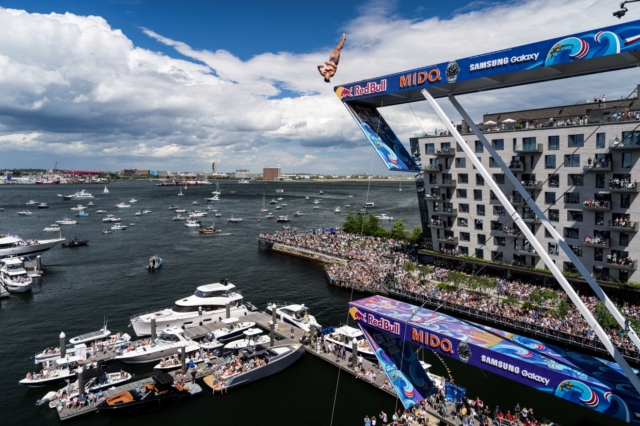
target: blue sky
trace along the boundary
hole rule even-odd
[[[473,1],[341,1],[338,7],[325,2],[263,1],[236,0],[227,2],[142,0],[44,1],[3,1],[0,7],[0,134],[0,169],[15,167],[51,167],[56,160],[62,168],[113,170],[136,167],[169,170],[207,170],[215,160],[223,171],[247,169],[258,173],[262,167],[280,165],[285,172],[299,171],[325,173],[386,172],[332,91],[333,85],[496,50],[619,22],[610,16],[618,4],[593,0],[526,0],[502,2]],[[592,77],[465,96],[461,101],[478,121],[484,112],[573,103],[602,92],[613,98],[628,94],[638,81],[630,71],[622,71],[614,78]],[[407,106],[388,108],[383,113],[405,143],[413,133],[443,127],[425,103],[414,104],[418,120]],[[333,84],[325,84],[315,68],[326,59],[343,32],[350,34]],[[627,20],[640,18],[640,9],[631,5]]]

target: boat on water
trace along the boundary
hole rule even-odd
[[[238,184],[250,184],[250,181],[246,179],[242,179],[238,181]]]
[[[373,202],[366,202],[364,205],[364,209],[370,209],[375,207],[375,203]]]
[[[104,231],[103,229],[102,234],[110,234],[113,232],[109,229],[105,230]]]
[[[196,200],[197,201],[193,201],[192,204],[195,205],[199,205],[200,203]]]
[[[133,315],[130,320],[135,333],[139,336],[151,335],[151,319],[155,317],[157,329],[161,329],[169,327],[183,327],[188,328],[217,322],[226,316],[226,306],[229,305],[229,317],[245,316],[250,309],[243,303],[243,296],[236,290],[234,285],[226,280],[221,280],[221,282],[199,286],[193,295],[177,300],[172,308],[168,308],[156,311]]]
[[[149,262],[146,268],[149,272],[153,272],[159,269],[163,264],[163,259],[156,255],[153,255],[149,260]]]
[[[275,217],[273,213],[269,213],[264,217],[268,219],[273,218]]]
[[[28,210],[24,210],[26,211],[21,211],[17,212],[18,215],[25,216],[31,216],[33,213]]]
[[[281,207],[285,207],[288,205],[286,203],[282,203],[281,206]]]
[[[216,228],[215,229],[215,224],[208,227],[199,229],[198,228],[198,232],[202,234],[217,234],[221,233],[221,230]]]
[[[107,194],[105,193],[109,193],[109,191],[106,185],[105,186],[103,192],[103,193]]]
[[[198,210],[193,210],[189,215],[190,218],[198,218],[205,217],[209,214],[207,212],[203,212]]]
[[[77,205],[77,206],[71,208],[72,211],[82,211],[86,209],[86,207],[81,205]]]
[[[288,215],[283,215],[285,216],[279,216],[276,220],[277,222],[286,223],[284,222],[288,222],[291,220],[288,217]]]
[[[338,205],[334,210],[334,213],[341,213],[341,209]]]
[[[119,224],[117,224],[111,227],[111,230],[126,230],[128,226],[117,223]]]
[[[186,209],[184,208],[179,208],[175,209],[175,212],[178,213],[185,213],[186,211]]]
[[[216,190],[211,192],[213,195],[217,195],[217,196],[221,195],[221,190],[219,186],[219,184],[220,183],[216,182]]]
[[[86,363],[86,345],[77,345],[84,346],[84,353],[77,352],[76,355],[58,359],[45,361],[42,363],[43,367],[40,372],[29,372],[24,379],[20,380],[19,383],[30,387],[41,387],[55,384],[64,383],[67,379],[69,380],[75,376],[76,372],[79,367],[88,368],[97,368],[96,363]]]
[[[300,217],[305,215],[302,212],[298,211],[297,210],[294,214],[294,217]]]
[[[33,205],[38,205],[38,202],[33,200],[30,200],[24,204],[28,206]]]
[[[393,217],[389,217],[389,216],[383,213],[382,213],[379,215],[374,216],[380,220],[393,220]]]
[[[320,195],[323,195],[323,191],[321,189],[319,192]]]
[[[279,197],[278,196],[277,201],[280,201],[284,199],[281,197]]]
[[[132,204],[137,202],[138,200],[134,198],[131,198],[128,202]]]
[[[185,221],[185,226],[188,227],[198,227],[198,229],[201,225],[201,221],[196,220],[192,219],[187,219],[186,223]]]
[[[232,215],[231,218],[228,219],[228,221],[234,223],[238,223],[242,221],[243,219],[234,215]]]
[[[69,339],[69,343],[73,344],[73,345],[90,342],[108,337],[112,333],[108,329],[106,319],[103,326],[103,327],[97,331],[86,333]]]
[[[166,328],[160,332],[157,338],[153,339],[146,339],[140,344],[130,344],[125,348],[120,348],[117,353],[114,359],[127,363],[137,364],[158,361],[164,357],[172,355],[184,347],[187,353],[199,350],[199,346],[195,342],[184,336],[182,328],[176,327]]]
[[[277,201],[274,199],[272,199],[269,204],[277,204]]]
[[[92,199],[95,198],[92,194],[89,193],[84,190],[80,190],[82,191],[76,193],[71,196],[71,199],[76,200]]]
[[[300,344],[284,344],[268,348],[262,345],[240,350],[238,356],[233,359],[230,364],[221,367],[211,375],[204,377],[204,383],[215,391],[223,388],[230,389],[264,378],[277,373],[287,368],[297,361],[304,353],[304,347]]]
[[[131,335],[119,332],[115,334],[111,335],[110,331],[106,328],[107,326],[105,321],[104,327],[99,330],[71,338],[68,342],[75,342],[65,345],[65,351],[66,355],[73,356],[77,356],[81,355],[86,356],[86,343],[93,342],[93,344],[104,349],[119,346],[127,343],[131,341]],[[52,361],[60,358],[60,347],[51,347],[46,349],[39,353],[35,353],[34,360],[35,364],[39,364],[48,361]],[[64,333],[61,333],[61,338],[65,337]]]
[[[284,189],[276,189],[275,192],[278,193],[284,193]]]
[[[243,332],[245,338],[233,341],[224,345],[224,350],[238,350],[243,349],[260,344],[263,345],[270,343],[270,337],[266,335],[262,335],[262,330],[257,328],[251,328]]]
[[[77,217],[89,217],[89,213],[84,212],[80,212],[74,215]]]
[[[198,384],[192,383],[187,384],[175,383],[172,375],[163,372],[153,376],[153,383],[149,383],[143,384],[136,388],[116,394],[97,404],[96,409],[100,412],[116,414],[117,413],[125,413],[127,414],[155,409],[172,405],[202,393],[202,389]]]
[[[159,363],[154,366],[154,370],[169,371],[181,368],[182,364],[179,352],[172,357],[168,357],[161,359]],[[215,355],[209,352],[200,351],[196,351],[186,357],[185,361],[185,365],[189,366],[193,365],[197,365],[202,363],[206,361],[211,361],[216,358]],[[217,346],[222,348],[222,343]]]
[[[267,206],[265,202],[265,194],[263,194],[263,201],[261,211],[263,213],[268,212],[268,210]]]
[[[221,217],[223,216],[222,213],[218,212],[216,212],[214,216],[217,217]]]
[[[120,203],[115,206],[118,208],[129,208],[131,207],[130,204],[126,204],[123,202]]]
[[[97,214],[103,214],[108,212],[105,210],[99,209],[101,210],[97,210],[96,213]]]
[[[43,229],[44,232],[58,232],[61,230],[59,225],[55,223],[48,226]]]
[[[218,342],[221,344],[232,340],[242,335],[247,330],[255,327],[255,322],[248,321],[246,322],[241,322],[238,317],[232,317],[221,320],[221,321],[225,326],[212,332],[207,333],[205,337],[199,344],[202,349],[213,349],[211,346],[217,344],[212,342]]]
[[[152,213],[152,211],[148,209],[146,209],[142,211],[143,216],[144,214],[148,214]]]
[[[275,208],[277,210],[281,210],[282,207],[280,205],[276,205]]]
[[[186,218],[182,216],[179,213],[178,215],[173,217],[173,220],[176,221],[181,221],[186,219]]]
[[[315,205],[314,204],[313,209],[319,209],[319,205]]]
[[[89,242],[89,240],[79,240],[75,237],[74,237],[68,242],[60,244],[62,248],[70,248],[74,247],[87,246]]]
[[[121,221],[121,218],[115,217],[114,215],[110,214],[109,214],[103,218],[102,221],[104,223],[116,223]]]
[[[290,304],[281,302],[267,303],[267,312],[273,312],[274,307],[276,310],[276,316],[280,318],[283,321],[293,325],[301,329],[306,332],[310,332],[311,325],[315,326],[318,331],[322,328],[317,322],[314,316],[309,315],[307,307],[303,304]]]
[[[311,198],[309,196],[305,196],[305,200],[309,200]]]
[[[184,196],[185,194],[182,193],[182,189],[181,187],[179,194],[176,195],[180,196]]]
[[[217,195],[212,196],[214,197],[205,198],[206,201],[219,201],[219,196]]]
[[[179,208],[179,207],[175,205],[171,205],[170,207],[169,205],[169,210],[175,210]]]
[[[353,195],[348,195],[348,198],[353,198]]]
[[[28,274],[23,265],[23,261],[16,257],[9,257],[11,258],[6,258],[1,261],[0,272],[0,282],[8,292],[12,293],[22,293],[31,291],[33,282],[32,278]]]
[[[25,240],[16,235],[6,234],[0,234],[0,257],[29,255],[43,252],[66,240],[65,238],[47,239],[48,240],[33,239]]]
[[[313,204],[316,205],[318,205],[320,202],[321,201],[317,199],[315,200],[314,200]]]
[[[48,209],[50,206],[46,203],[41,203],[37,205],[37,208],[40,209]]]
[[[358,350],[358,354],[370,358],[374,358],[375,354],[363,334],[361,330],[347,325],[333,329],[326,335],[324,340],[346,348],[347,351],[352,352],[352,342],[355,338],[357,342]]]
[[[94,203],[90,201],[89,202],[87,205],[87,206],[91,207],[89,206],[94,206]]]
[[[133,215],[138,216],[142,216],[142,212],[140,211],[138,211]]]

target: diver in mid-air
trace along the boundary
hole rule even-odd
[[[324,63],[326,65],[318,65],[318,69],[320,73],[324,78],[324,82],[330,83],[330,78],[334,76],[336,73],[341,51],[347,38],[346,34],[343,34],[341,40],[337,46],[331,54],[329,61]]]

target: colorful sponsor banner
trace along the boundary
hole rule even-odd
[[[419,403],[430,395],[438,391],[425,371],[409,344],[391,334],[382,331],[377,328],[368,327],[360,324],[361,329],[372,348],[382,368],[396,392],[404,407],[409,408]]]
[[[507,86],[514,83],[506,74],[523,72],[542,68],[576,63],[632,51],[640,49],[640,20],[529,44],[424,67],[399,73],[336,87],[335,92],[342,101],[347,102],[383,94],[398,94],[406,91],[494,77],[494,88]],[[584,69],[578,66],[571,69],[562,68],[561,73],[551,71],[547,74],[530,76],[533,82],[603,71],[603,69]],[[637,61],[632,58],[618,61],[610,65],[615,69],[637,66]],[[468,84],[460,92],[474,91],[474,86]],[[405,102],[416,100],[403,95]],[[514,84],[527,84],[526,78]]]
[[[466,397],[466,389],[460,386],[449,381],[445,381],[445,394],[447,401],[454,403],[463,399]]]
[[[629,423],[640,425],[639,421],[631,413],[640,412],[640,397],[617,364],[591,356],[569,351],[528,338],[470,322],[381,296],[374,296],[351,303],[349,311],[352,318],[367,329],[376,329],[412,344],[428,348],[435,352],[481,368],[552,395],[565,399]]]
[[[400,171],[420,171],[419,167],[376,108],[366,105],[362,105],[355,103],[345,104],[354,119],[360,126],[362,130],[378,154],[389,170]]]

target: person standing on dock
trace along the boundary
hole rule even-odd
[[[291,327],[291,340],[295,340],[295,332],[294,327]]]

